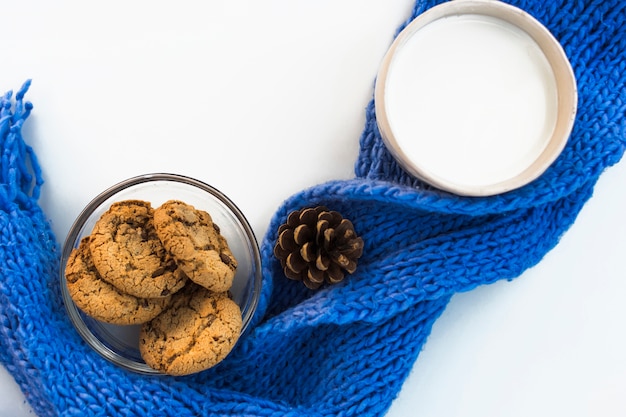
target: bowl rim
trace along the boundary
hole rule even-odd
[[[260,250],[255,234],[246,217],[234,202],[218,189],[200,180],[184,175],[169,173],[149,173],[128,178],[109,187],[94,197],[83,209],[72,224],[62,247],[59,272],[59,278],[63,303],[73,326],[85,342],[97,353],[105,359],[120,367],[140,374],[155,375],[165,375],[165,374],[142,363],[131,360],[119,354],[101,341],[90,331],[81,316],[81,312],[70,297],[65,276],[65,269],[68,258],[80,236],[80,231],[94,211],[106,201],[120,192],[134,186],[151,182],[164,181],[185,184],[207,192],[221,203],[235,216],[248,240],[248,244],[252,251],[252,262],[254,266],[254,274],[253,289],[246,302],[247,310],[242,313],[242,327],[240,335],[240,339],[247,331],[258,306],[262,290],[262,270]]]

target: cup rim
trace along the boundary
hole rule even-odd
[[[383,143],[397,162],[411,175],[439,189],[465,196],[487,196],[504,193],[521,187],[533,181],[546,171],[564,149],[573,128],[577,109],[578,95],[575,75],[563,47],[544,25],[528,13],[519,8],[498,0],[453,0],[432,7],[411,21],[398,35],[392,43],[381,63],[375,84],[375,115]],[[555,128],[547,146],[534,162],[519,174],[509,179],[485,185],[460,184],[441,177],[434,173],[428,171],[411,160],[401,148],[395,136],[387,114],[385,93],[388,74],[397,52],[411,36],[425,26],[439,19],[467,14],[474,14],[494,17],[510,24],[527,33],[537,44],[547,59],[555,75],[557,90],[557,115]]]
[[[62,299],[67,313],[74,327],[85,342],[97,353],[109,361],[127,370],[146,375],[165,375],[165,374],[145,364],[131,360],[119,354],[96,337],[90,330],[81,316],[83,314],[70,297],[65,276],[65,267],[70,254],[79,240],[82,227],[88,220],[93,212],[106,201],[120,192],[130,187],[151,182],[163,181],[186,184],[206,192],[211,195],[222,204],[234,215],[247,238],[249,246],[252,250],[252,261],[254,268],[253,289],[246,302],[246,312],[242,311],[242,328],[240,334],[240,338],[247,332],[257,309],[261,294],[262,278],[261,256],[257,240],[253,230],[244,214],[233,201],[215,187],[194,178],[178,174],[166,173],[149,173],[128,178],[104,190],[91,200],[79,214],[70,228],[62,248],[59,275]]]

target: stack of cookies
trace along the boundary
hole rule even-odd
[[[237,341],[243,325],[240,308],[228,295],[236,272],[237,262],[219,228],[207,213],[181,201],[169,200],[154,210],[149,202],[138,200],[115,202],[98,220],[89,236],[85,237],[69,256],[65,271],[69,294],[79,309],[97,320],[118,325],[140,325],[139,350],[147,365],[166,374],[175,375],[186,375],[210,368],[225,358]]]

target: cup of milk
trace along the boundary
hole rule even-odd
[[[409,23],[396,38],[383,60],[376,80],[375,93],[376,117],[383,141],[390,152],[408,173],[440,189],[464,196],[485,196],[504,193],[525,185],[537,178],[553,163],[565,146],[573,126],[577,107],[576,81],[570,64],[560,44],[542,24],[523,10],[497,0],[453,0],[431,8]]]

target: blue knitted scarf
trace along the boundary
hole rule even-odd
[[[514,4],[535,16],[559,39],[571,61],[579,84],[579,107],[576,123],[567,147],[552,167],[536,181],[513,192],[485,198],[461,197],[434,190],[405,174],[384,147],[376,124],[373,100],[369,105],[353,179],[320,184],[293,195],[278,208],[261,243],[264,283],[262,297],[253,327],[226,360],[213,369],[189,377],[162,377],[131,374],[109,363],[87,347],[66,317],[58,286],[59,246],[37,201],[42,180],[36,157],[19,132],[32,107],[23,98],[27,84],[13,97],[9,92],[0,100],[0,359],[20,386],[35,411],[41,416],[158,415],[359,416],[384,414],[399,391],[436,320],[454,294],[502,279],[513,279],[542,259],[572,224],[604,169],[620,161],[626,142],[626,3],[622,0],[514,0]],[[285,279],[272,252],[277,228],[291,211],[320,203],[350,218],[367,245],[356,273],[335,286],[312,292],[299,283]],[[406,23],[438,1],[418,0]]]

